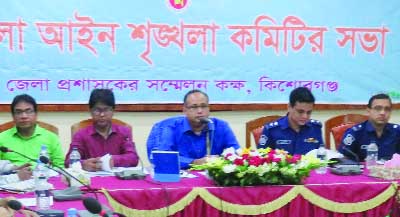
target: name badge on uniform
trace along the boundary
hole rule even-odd
[[[318,142],[320,141],[315,138],[312,137],[304,139],[304,142],[307,143],[320,143]]]
[[[278,145],[284,145],[291,144],[291,141],[293,140],[277,140],[276,143]]]

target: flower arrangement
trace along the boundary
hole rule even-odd
[[[191,165],[191,170],[207,170],[208,174],[218,185],[225,186],[244,186],[270,184],[300,184],[304,178],[308,177],[311,170],[322,166],[326,166],[327,162],[320,160],[314,156],[294,155],[289,155],[286,151],[277,149],[275,150],[270,148],[253,150],[247,149],[240,149],[236,151],[232,148],[225,150],[220,157],[210,159],[207,163],[200,165]]]

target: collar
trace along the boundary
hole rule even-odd
[[[40,127],[37,123],[35,126],[35,128],[33,134],[29,137],[22,137],[19,133],[16,126],[14,126],[14,127],[10,129],[12,134],[12,135],[22,138],[29,139],[34,137],[38,135],[41,135],[43,132],[44,128]]]
[[[375,134],[375,129],[371,122],[368,120],[367,122],[366,120],[365,128],[367,132],[374,132]],[[383,132],[388,131],[390,128],[390,124],[388,123],[384,126],[383,131]]]
[[[99,134],[100,136],[100,134],[95,127],[93,123],[89,128],[88,131],[90,132],[87,132],[91,135]],[[114,132],[116,132],[116,126],[113,124],[112,123],[109,131],[108,136],[112,134]]]
[[[290,128],[289,120],[288,119],[288,115],[285,116],[279,120],[278,119],[278,124],[280,125],[282,129],[286,129]],[[305,127],[309,127],[311,126],[311,122],[310,120],[306,122],[304,126],[300,126],[300,130],[301,129]]]

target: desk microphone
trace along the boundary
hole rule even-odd
[[[356,154],[351,150],[345,146],[342,146],[342,149],[351,155],[357,163],[358,165],[360,162],[360,160],[358,155]]]
[[[102,217],[109,217],[109,215],[106,210],[103,210],[103,208],[100,203],[95,199],[90,197],[86,197],[88,198],[83,199],[83,203],[85,208],[91,213],[93,214],[97,214]],[[116,215],[120,217],[127,217],[123,214],[111,211],[110,212],[111,215]]]
[[[20,202],[16,200],[10,200],[7,202],[7,206],[16,211],[25,210],[31,211],[36,213],[38,212],[22,205],[21,202]]]
[[[36,162],[36,160],[30,157],[28,157],[28,156],[16,151],[14,151],[6,147],[2,146],[0,146],[0,151],[5,153],[10,152],[15,153],[25,158],[30,160],[31,161]]]
[[[39,160],[46,165],[48,164],[49,165],[48,167],[58,172],[58,171],[54,169],[54,167],[60,170],[61,173],[66,176],[75,180],[87,188],[89,191],[90,192],[94,193],[96,198],[98,198],[97,194],[97,190],[99,189],[94,189],[89,185],[83,182],[65,170],[64,168],[51,164],[51,162],[48,157],[44,156],[40,156],[39,159]],[[72,187],[68,189],[63,193],[67,193],[69,190],[71,193],[71,199],[75,199],[78,196],[76,191],[74,191]],[[63,199],[68,200],[68,196]]]
[[[24,206],[19,201],[15,200],[11,200],[7,202],[7,206],[16,211],[25,210],[33,212],[43,217],[64,217],[64,212],[60,210],[41,210],[37,211]]]
[[[15,153],[33,162],[37,162],[38,161],[34,159],[30,157],[29,157],[26,155],[16,151],[14,151],[6,147],[2,146],[0,146],[0,151],[6,153],[6,152],[10,152]],[[58,173],[60,172],[56,170],[55,169],[48,166],[47,163],[41,162],[45,164],[45,167],[50,169]]]
[[[212,119],[206,117],[202,117],[199,119],[202,124],[207,124],[208,129],[207,134],[206,144],[207,150],[207,154],[211,154],[212,149],[213,145],[214,131],[214,124],[212,120]]]
[[[355,160],[356,161],[349,159],[344,158],[340,159],[337,159],[339,163],[337,163],[332,169],[331,167],[331,172],[335,174],[342,175],[346,175],[361,174],[362,172],[360,169],[360,161],[358,155],[356,154],[351,150],[344,146],[343,145],[342,150],[350,154]]]

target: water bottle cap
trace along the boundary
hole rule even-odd
[[[76,215],[77,215],[77,209],[75,208],[69,208],[67,211],[67,215],[73,215],[71,216]]]

